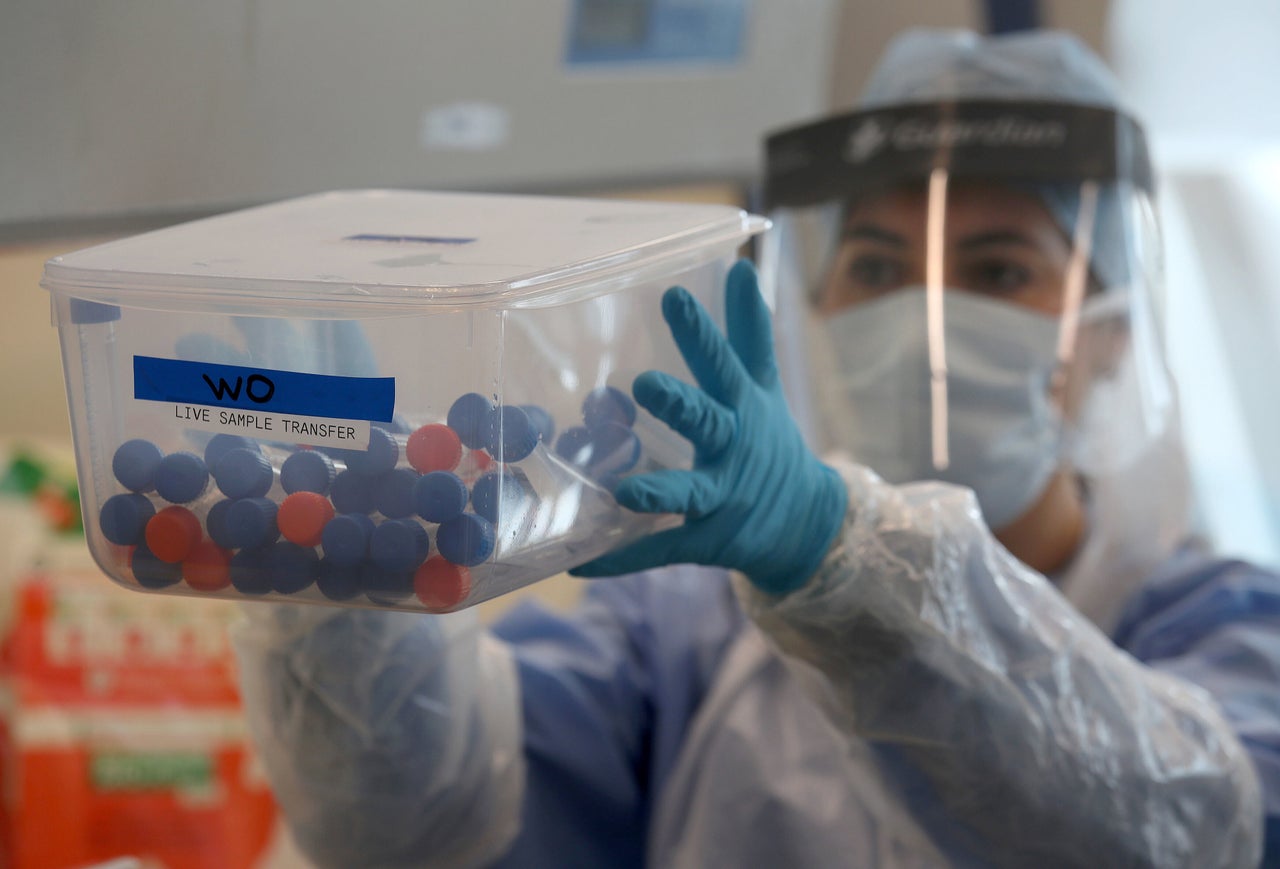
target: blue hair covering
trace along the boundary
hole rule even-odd
[[[976,100],[997,100],[1057,102],[1123,111],[1116,80],[1106,64],[1073,34],[1045,29],[990,37],[964,30],[912,29],[892,40],[859,98],[858,109],[881,108],[905,104]],[[1106,287],[1128,282],[1132,229],[1126,224],[1120,185],[1110,182],[1099,187],[1092,242],[1091,266],[1095,277]],[[1020,186],[1040,199],[1069,238],[1073,237],[1081,199],[1079,184],[1059,183]]]
[[[912,29],[892,40],[860,96],[859,107],[866,109],[909,103],[972,99],[1043,100],[1120,110],[1117,81],[1102,61],[1077,37],[1061,31],[1029,31],[989,37],[966,30]]]

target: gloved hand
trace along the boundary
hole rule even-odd
[[[444,616],[254,601],[243,605],[244,617],[234,635],[247,723],[273,790],[299,845],[317,866],[422,866],[485,865],[505,851],[519,829],[524,777],[518,677],[510,649],[482,633],[474,610]]]
[[[662,310],[673,336],[701,391],[663,372],[647,371],[635,379],[632,392],[640,405],[694,444],[695,458],[693,470],[663,470],[624,479],[613,493],[620,505],[639,512],[685,513],[684,525],[649,536],[570,571],[581,578],[616,575],[674,563],[697,563],[741,570],[761,591],[781,595],[800,587],[817,569],[841,526],[847,505],[847,492],[837,473],[819,462],[805,444],[784,399],[774,357],[770,314],[759,291],[755,269],[744,259],[730,269],[726,286],[727,341],[702,307],[684,288],[671,288],[663,297]]]

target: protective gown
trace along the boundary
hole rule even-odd
[[[1280,817],[1280,640],[1275,630],[1280,595],[1275,575],[1182,549],[1127,597],[1110,640],[1049,582],[1013,558],[991,537],[969,491],[934,482],[891,487],[860,466],[841,464],[851,504],[840,537],[811,581],[783,598],[768,597],[717,569],[684,567],[592,583],[578,609],[567,617],[522,605],[485,633],[470,613],[436,616],[256,604],[237,640],[250,725],[278,798],[303,849],[321,866],[581,865],[728,866],[1142,865],[1211,867],[1256,865],[1266,829]]]

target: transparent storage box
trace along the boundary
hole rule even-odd
[[[103,571],[124,586],[157,592],[445,611],[466,607],[553,575],[680,520],[633,513],[617,505],[610,492],[623,475],[691,464],[690,445],[631,402],[630,385],[637,373],[659,368],[691,381],[659,311],[665,289],[682,284],[722,320],[723,281],[740,245],[768,222],[728,206],[392,191],[350,191],[307,197],[167,228],[51,259],[43,272],[61,342],[89,547]]]

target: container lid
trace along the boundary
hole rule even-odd
[[[330,192],[225,214],[115,241],[48,260],[41,285],[52,291],[83,298],[126,304],[135,297],[249,298],[302,303],[377,302],[408,305],[517,304],[630,271],[646,269],[666,259],[704,252],[708,258],[768,227],[767,221],[730,206],[618,200],[376,190]]]

